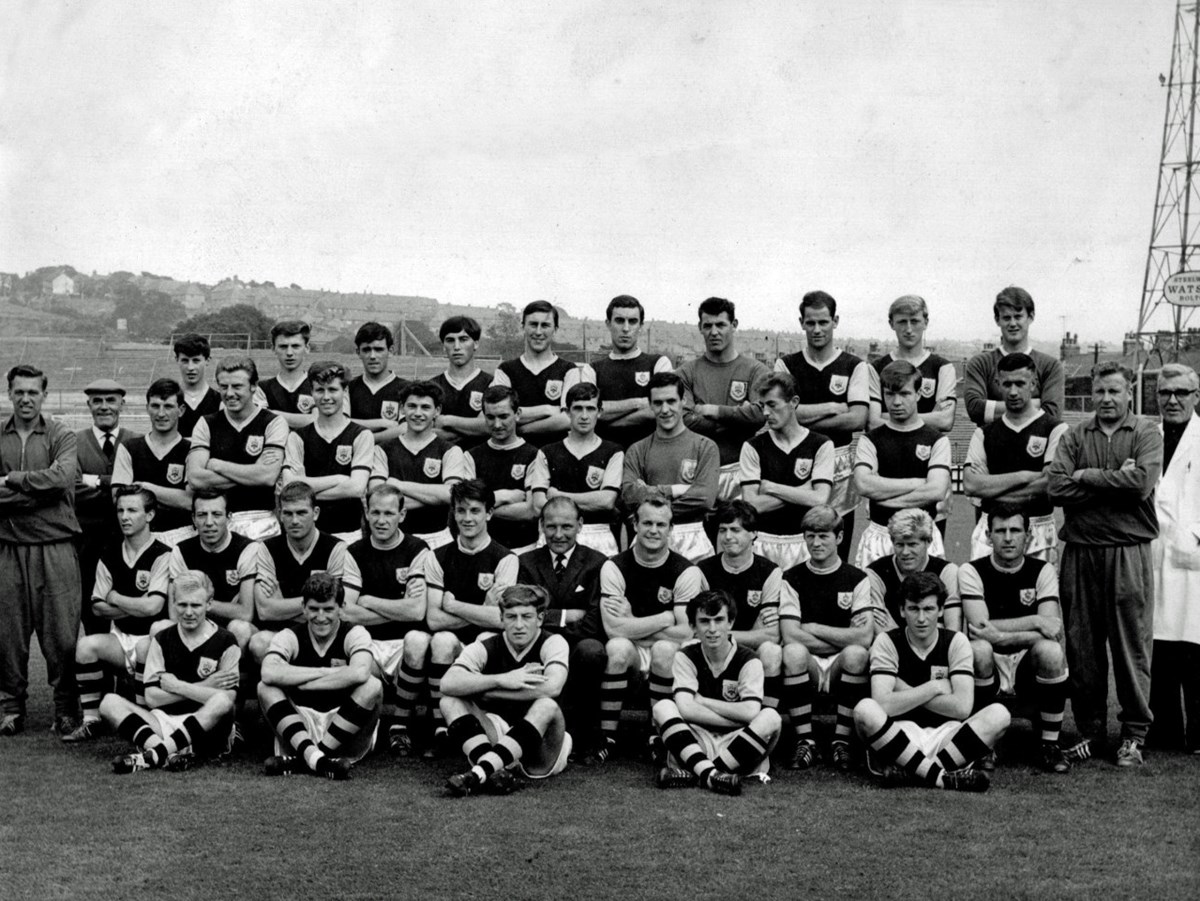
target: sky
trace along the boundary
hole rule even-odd
[[[991,302],[1002,286],[1020,284],[1037,302],[1035,337],[1056,341],[1065,327],[1086,341],[1116,341],[1137,322],[1157,179],[1175,7],[1171,0],[1016,0],[690,3],[572,2],[71,2],[0,3],[0,272],[69,262],[83,271],[142,270],[210,283],[229,276],[330,290],[425,295],[447,303],[496,304],[548,298],[575,315],[599,318],[612,295],[634,293],[654,318],[693,320],[698,302],[713,294],[734,300],[742,327],[795,329],[798,298],[818,287],[837,298],[845,335],[885,334],[887,303],[903,293],[921,294],[931,306],[930,340],[992,338]]]

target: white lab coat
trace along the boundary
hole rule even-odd
[[[1152,545],[1155,564],[1154,640],[1200,643],[1200,418],[1193,416],[1185,429],[1168,468],[1164,470],[1156,492],[1156,507],[1159,525],[1159,536]]]

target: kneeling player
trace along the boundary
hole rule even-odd
[[[467,645],[443,678],[441,708],[453,742],[460,744],[473,767],[449,778],[446,788],[454,796],[464,796],[484,789],[501,795],[511,792],[516,785],[511,769],[519,766],[528,777],[545,778],[564,771],[573,744],[557,700],[567,679],[569,647],[564,637],[542,630],[549,595],[539,586],[515,585],[503,590],[498,603],[503,633],[488,636]]]
[[[1034,700],[1038,705],[1041,736],[1039,763],[1047,772],[1066,773],[1071,767],[1058,743],[1067,695],[1067,676],[1057,578],[1053,565],[1024,554],[1031,536],[1029,518],[1021,509],[1001,505],[988,512],[988,532],[992,554],[961,565],[958,579],[974,655],[977,694],[994,697],[998,688],[1001,693]]]
[[[960,791],[986,791],[990,784],[986,772],[969,767],[987,754],[1008,728],[1010,716],[1003,704],[991,704],[972,715],[974,688],[972,652],[967,635],[939,628],[938,621],[947,596],[945,586],[935,574],[919,572],[905,578],[900,590],[901,615],[905,625],[876,636],[870,651],[871,695],[856,706],[854,714],[857,731],[874,755],[891,765],[881,772],[886,786],[914,781],[927,786]]]
[[[373,747],[382,697],[382,684],[372,673],[371,637],[365,628],[341,620],[344,592],[338,579],[323,571],[308,576],[302,591],[304,621],[277,632],[262,663],[262,679],[258,687],[259,702],[276,735],[277,755],[268,758],[263,769],[268,776],[304,771],[338,780],[349,778],[351,765],[364,757]]]
[[[698,784],[715,793],[739,795],[742,774],[765,774],[769,768],[769,754],[778,739],[782,722],[777,712],[763,705],[763,671],[761,662],[751,650],[739,646],[732,638],[733,624],[737,617],[737,602],[725,591],[713,590],[701,592],[687,604],[687,616],[698,640],[683,647],[673,661],[673,699],[660,700],[653,706],[653,718],[670,757],[655,779],[659,788],[675,788]]]
[[[870,583],[865,572],[841,560],[838,551],[842,539],[843,519],[832,506],[821,505],[808,510],[801,523],[810,558],[785,572],[780,604],[780,626],[783,639],[783,694],[797,743],[788,766],[793,769],[808,769],[816,760],[816,744],[812,738],[812,709],[816,692],[833,696],[837,702],[834,735],[829,751],[829,760],[839,771],[848,772],[852,763],[849,746],[855,705],[867,694],[868,651],[874,632],[871,604]]]
[[[100,703],[101,716],[119,735],[137,746],[138,751],[113,759],[114,773],[128,773],[149,768],[185,769],[195,755],[210,755],[227,751],[232,732],[241,652],[233,635],[207,618],[214,590],[206,574],[189,570],[176,577],[173,602],[174,626],[158,632],[150,641],[145,670],[145,708],[111,692]]]

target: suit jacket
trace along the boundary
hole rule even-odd
[[[77,480],[75,495],[76,512],[85,542],[93,543],[97,539],[118,533],[111,495],[112,464],[106,458],[90,426],[76,432],[78,469],[79,475],[100,475],[100,486],[96,488],[86,488]],[[140,436],[120,426],[115,436],[117,445],[125,444]]]
[[[605,637],[599,610],[600,587],[599,582],[600,570],[607,558],[596,550],[577,544],[561,577],[555,574],[551,550],[545,546],[525,552],[519,558],[518,583],[541,585],[550,593],[550,600],[544,626],[548,631],[561,633],[571,641],[589,638],[604,641]],[[559,624],[563,610],[586,610],[583,618],[562,628]]]

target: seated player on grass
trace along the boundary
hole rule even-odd
[[[302,589],[303,622],[277,632],[262,663],[262,680],[257,688],[260,705],[276,736],[276,755],[266,759],[263,772],[270,776],[307,772],[337,780],[349,779],[351,767],[373,748],[382,698],[382,683],[372,673],[371,637],[364,627],[343,621],[344,592],[339,580],[327,572],[317,572],[309,576]]]
[[[101,550],[90,605],[98,620],[110,622],[109,631],[79,637],[75,650],[76,676],[83,716],[79,727],[60,737],[67,744],[94,738],[102,724],[99,707],[105,690],[106,668],[126,672],[135,678],[138,705],[145,706],[141,682],[153,624],[165,618],[164,609],[168,587],[168,565],[171,549],[153,537],[151,529],[157,506],[154,494],[138,485],[119,485],[114,489],[117,522],[124,539]]]
[[[872,755],[888,765],[878,772],[885,786],[916,784],[956,791],[986,791],[990,784],[987,773],[970,766],[984,757],[1005,733],[1011,719],[1006,707],[996,702],[973,714],[974,676],[971,646],[965,634],[939,628],[939,617],[946,600],[946,588],[935,574],[920,572],[907,577],[900,588],[901,615],[905,625],[876,636],[870,651],[871,697],[862,700],[853,711],[857,730]]]
[[[780,626],[783,639],[783,699],[797,741],[788,768],[805,770],[815,763],[817,747],[812,732],[813,703],[817,693],[834,697],[836,704],[835,728],[827,759],[842,773],[852,766],[850,750],[854,706],[867,695],[869,649],[874,633],[869,580],[865,572],[841,560],[839,552],[843,528],[843,519],[831,506],[821,505],[808,510],[801,522],[809,559],[785,572],[780,604]]]
[[[712,590],[698,594],[687,605],[688,620],[697,639],[677,651],[673,663],[673,698],[658,701],[653,707],[653,719],[669,754],[668,763],[655,776],[658,788],[674,788],[698,785],[719,794],[740,795],[742,776],[756,774],[764,778],[769,768],[769,754],[778,739],[782,723],[777,712],[763,705],[763,665],[754,652],[737,644],[733,637],[733,625],[738,616],[737,603],[726,591]]]
[[[670,549],[673,509],[668,501],[653,496],[639,503],[635,511],[634,540],[627,550],[605,562],[600,570],[601,618],[608,640],[606,645],[607,663],[601,689],[601,729],[608,745],[615,742],[621,712],[631,673],[639,673],[648,678],[650,706],[671,696],[672,665],[680,644],[694,636],[686,617],[687,604],[700,592],[704,581],[700,570],[682,555]],[[648,747],[655,762],[661,766],[664,756],[660,736],[653,731]]]
[[[241,652],[233,635],[207,618],[213,594],[212,582],[200,571],[185,571],[176,578],[172,607],[174,626],[157,632],[150,641],[145,670],[145,708],[114,693],[106,694],[100,704],[101,717],[123,738],[137,746],[137,751],[113,759],[113,772],[123,774],[149,768],[186,769],[196,756],[213,756],[228,752],[232,736]]]
[[[1019,508],[1000,504],[987,513],[991,555],[963,564],[959,571],[959,584],[973,652],[977,694],[985,695],[975,706],[981,706],[998,693],[1034,701],[1038,707],[1041,739],[1039,763],[1046,772],[1067,773],[1071,767],[1058,741],[1067,697],[1067,675],[1062,614],[1059,603],[1057,574],[1052,564],[1025,554],[1031,536],[1029,516]]]
[[[565,638],[542,629],[549,594],[539,586],[515,585],[503,590],[498,603],[503,632],[478,639],[464,649],[443,678],[441,708],[453,742],[460,744],[472,767],[450,777],[445,787],[452,796],[465,796],[482,790],[505,795],[517,786],[512,769],[518,767],[530,778],[545,778],[564,771],[573,745],[557,700],[567,680],[569,649]]]
[[[406,516],[405,497],[395,485],[379,483],[367,493],[367,535],[350,546],[345,567],[354,581],[362,585],[361,593],[348,588],[342,616],[345,621],[365,626],[372,638],[373,672],[386,685],[383,712],[388,722],[389,748],[399,756],[409,756],[414,749],[409,729],[417,699],[425,685],[430,636],[423,628],[426,615],[425,555],[430,552],[425,542],[400,530]]]

